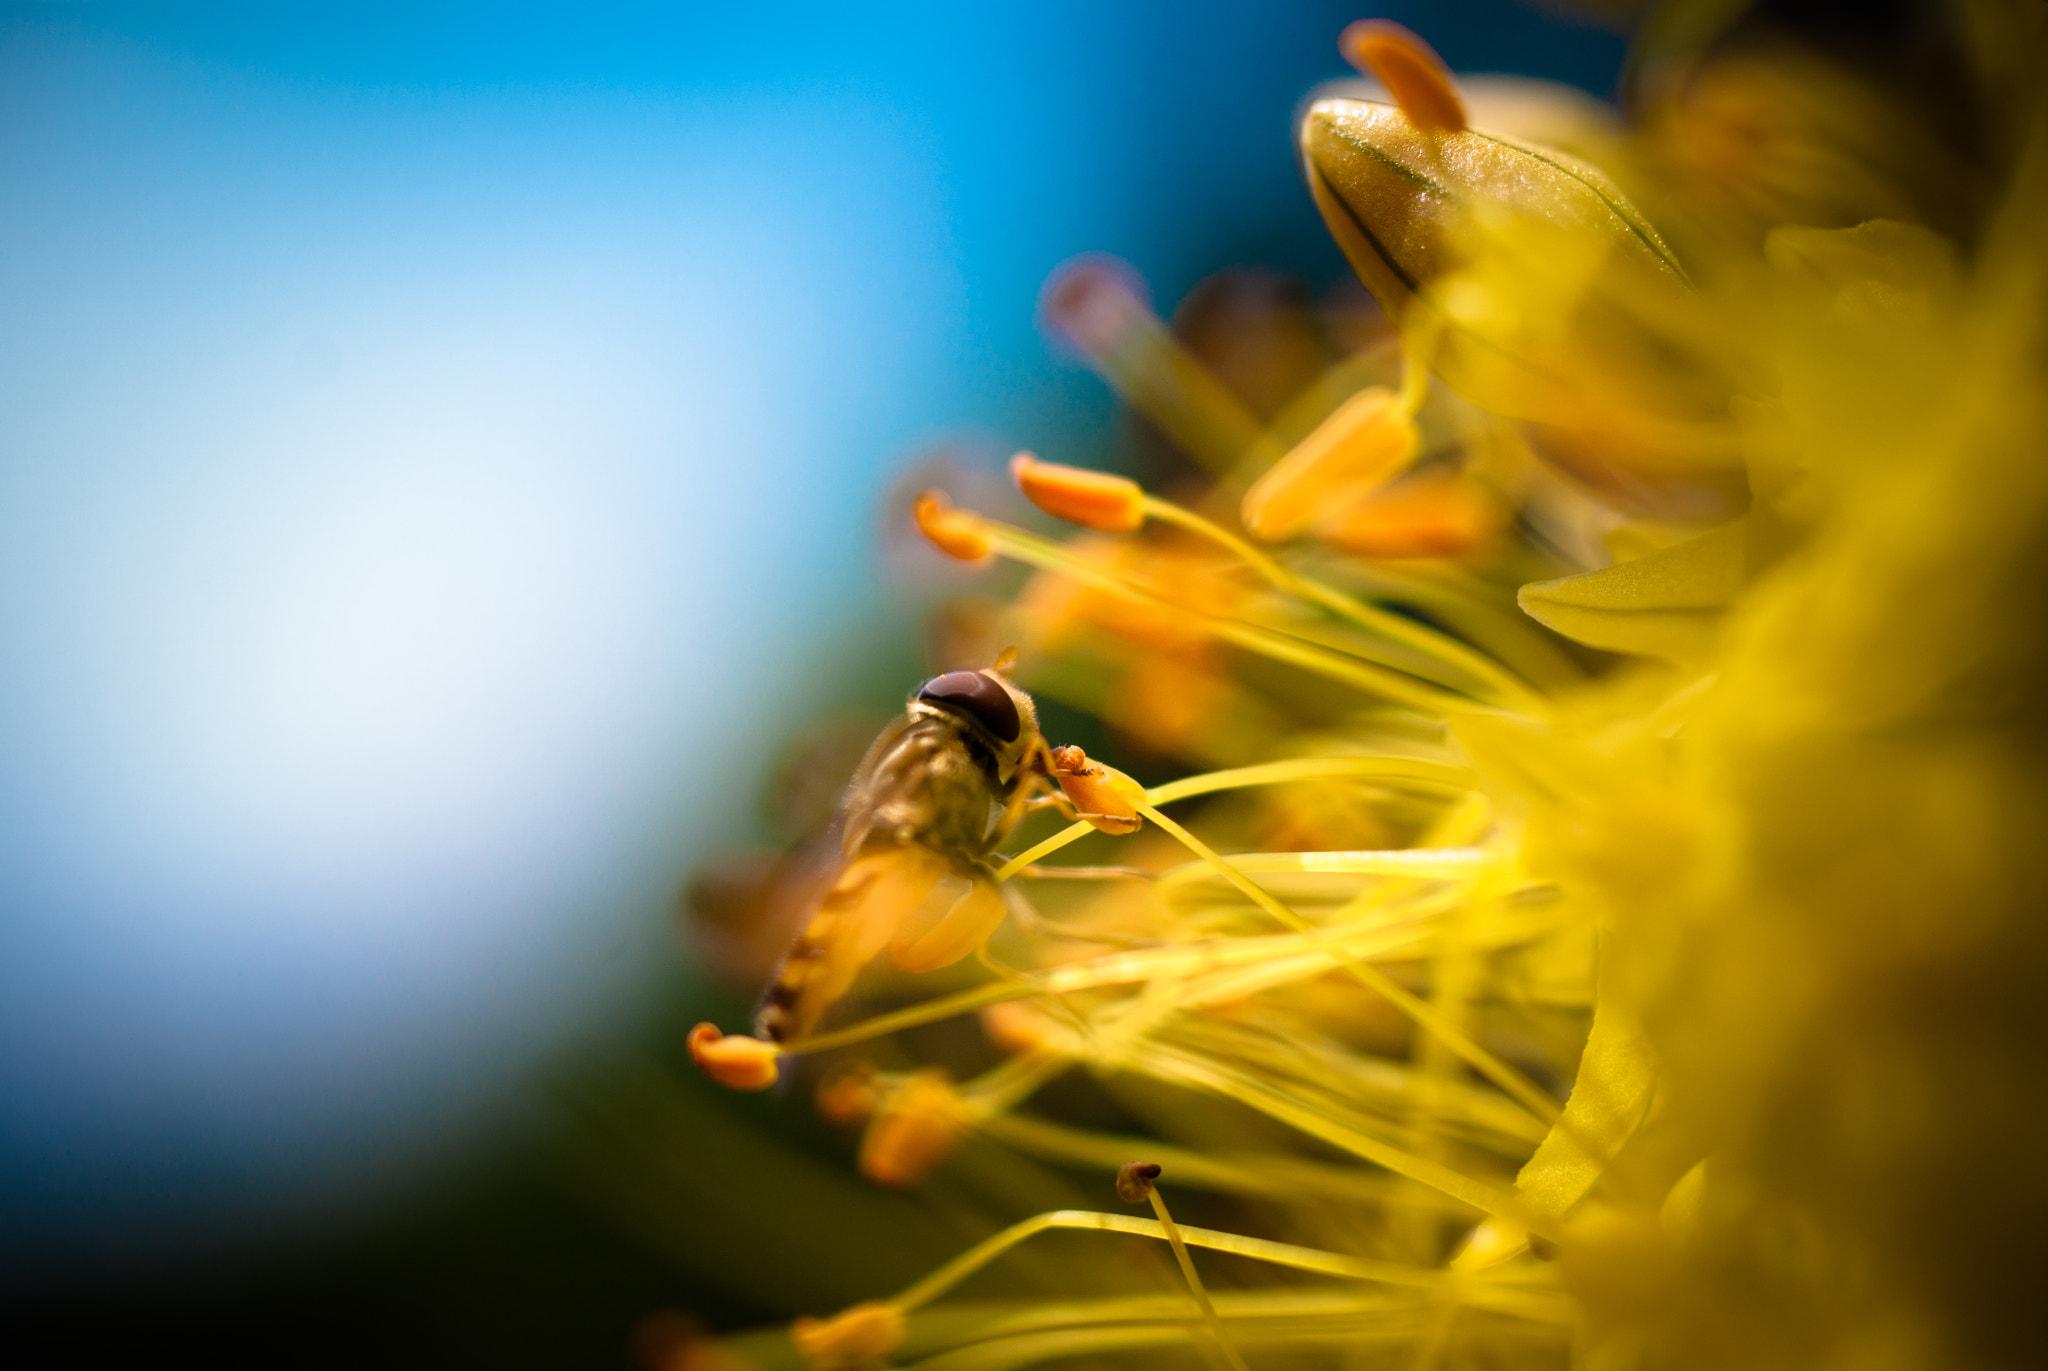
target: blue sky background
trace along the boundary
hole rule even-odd
[[[1330,281],[1342,270],[1295,179],[1287,121],[1302,90],[1342,71],[1333,44],[1349,6],[1031,4],[849,12],[843,7],[376,6],[0,5],[0,1240],[0,1264],[124,1246],[165,1214],[296,1205],[484,1118],[564,1038],[626,1016],[669,958],[664,906],[690,860],[743,829],[765,745],[889,611],[872,540],[873,505],[895,466],[932,438],[968,429],[1051,454],[1082,450],[1113,410],[1101,386],[1044,346],[1032,316],[1045,273],[1085,249],[1131,258],[1166,303],[1217,266],[1269,262]],[[1426,33],[1456,66],[1554,74],[1604,92],[1621,43],[1504,3],[1382,6]]]

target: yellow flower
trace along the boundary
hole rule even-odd
[[[1815,132],[1813,58],[1651,49],[1656,116],[1627,157],[1632,190],[1678,218],[1670,243],[1602,171],[1471,123],[1442,65],[1406,31],[1375,24],[1345,39],[1399,102],[1320,101],[1307,112],[1302,141],[1315,202],[1403,337],[1401,358],[1348,357],[1291,414],[1263,425],[1148,312],[1127,273],[1093,262],[1054,284],[1048,314],[1217,478],[1185,503],[1029,458],[1016,474],[1040,507],[1091,530],[1064,541],[927,499],[919,524],[954,556],[1022,560],[1037,572],[1014,609],[1026,685],[1108,722],[1184,772],[1148,788],[1074,747],[1052,765],[1081,819],[1025,829],[996,875],[1024,909],[984,949],[983,969],[853,1024],[795,1034],[769,1068],[912,1031],[981,1074],[859,1072],[833,1078],[830,1109],[868,1121],[859,1166],[888,1185],[944,1184],[950,1165],[1015,1178],[977,1242],[924,1280],[832,1319],[734,1342],[761,1365],[988,1365],[1194,1352],[1217,1363],[1786,1367],[2020,1365],[2039,1351],[2031,1250],[2048,1210],[2038,1143],[2048,1119],[2048,891],[2035,850],[2048,817],[2048,129],[2040,62],[1985,51],[1977,97],[2021,132],[1991,142],[1996,205],[1966,243],[1919,223],[1783,224],[1794,152],[1832,187],[1868,187],[1886,164]],[[1094,1267],[1040,1297],[944,1304],[948,1293],[1055,1229],[1070,1243],[1147,1242],[1172,1259]],[[1781,154],[1751,168],[1724,144],[1670,156],[1682,68],[1711,118],[1785,128]],[[1153,1218],[1051,1198],[1037,1214],[1013,1202],[1053,1168],[1086,1178],[1099,1207],[1136,1157],[1175,1194],[1127,1187]],[[2039,12],[1991,4],[1984,29],[2043,54]],[[1896,208],[1933,185],[1918,147]]]

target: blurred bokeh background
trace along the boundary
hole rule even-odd
[[[1326,287],[1346,274],[1296,179],[1289,120],[1305,89],[1343,73],[1333,39],[1355,4],[924,6],[0,5],[0,1276],[10,1345],[39,1365],[91,1364],[187,1350],[269,1364],[623,1365],[635,1321],[664,1308],[732,1324],[834,1296],[777,1280],[777,1247],[811,1222],[871,1224],[881,1267],[918,1262],[920,1212],[846,1184],[772,1100],[732,1102],[686,1083],[634,1086],[635,1053],[703,1012],[743,1013],[696,977],[672,926],[676,889],[702,857],[747,840],[780,741],[827,706],[888,710],[916,672],[915,626],[892,600],[874,511],[904,460],[949,437],[1085,461],[1116,413],[1108,390],[1040,337],[1034,303],[1047,272],[1080,251],[1112,251],[1136,265],[1164,307],[1220,267],[1262,263]],[[1508,0],[1376,5],[1426,34],[1458,69],[1526,71],[1607,93],[1621,65],[1620,36]],[[667,1111],[658,1158],[619,1161],[604,1111]],[[793,1192],[772,1216],[727,1167],[770,1151]],[[648,1164],[680,1179],[666,1209],[641,1178]]]

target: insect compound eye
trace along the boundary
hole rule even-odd
[[[980,723],[996,737],[1006,743],[1016,741],[1021,731],[1021,719],[1014,700],[1003,686],[985,673],[978,671],[959,671],[945,674],[928,681],[918,692],[918,699],[945,705],[963,712]]]

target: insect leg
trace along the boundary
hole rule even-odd
[[[1158,946],[1158,940],[1097,931],[1049,918],[1038,911],[1013,881],[1000,887],[1011,918],[1024,933],[1036,939],[1086,942],[1125,948]]]
[[[992,848],[1006,838],[1029,810],[1037,791],[1042,787],[1050,788],[1053,784],[1051,753],[1042,736],[1035,736],[1019,764],[1012,791],[988,839],[988,846]]]

